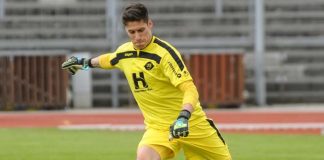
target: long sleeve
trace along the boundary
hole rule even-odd
[[[183,100],[183,104],[188,104],[188,103],[192,105],[194,108],[198,102],[199,96],[197,89],[193,82],[194,81],[186,81],[178,85],[178,87],[184,94]]]

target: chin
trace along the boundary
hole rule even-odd
[[[138,49],[143,49],[145,47],[142,45],[136,45],[135,47]]]

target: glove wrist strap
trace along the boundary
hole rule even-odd
[[[85,65],[91,68],[94,68],[91,62],[92,58],[84,60],[85,61]]]
[[[88,59],[83,58],[79,60],[79,64],[83,65],[82,66],[82,70],[86,70],[90,68],[93,68],[93,65],[91,63],[91,59],[92,58]]]
[[[177,119],[181,118],[185,118],[185,119],[189,120],[190,116],[191,118],[191,114],[187,109],[186,111],[185,109],[181,111]]]

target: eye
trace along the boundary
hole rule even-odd
[[[135,32],[136,31],[131,30],[127,32],[131,33],[129,34],[134,34]]]
[[[145,30],[145,28],[141,28],[143,29],[139,29],[138,32],[144,32]]]

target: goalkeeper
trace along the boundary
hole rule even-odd
[[[138,105],[144,117],[144,121],[146,130],[138,146],[137,153],[137,160],[160,160],[173,158],[182,147],[187,160],[230,160],[231,158],[228,148],[224,140],[212,121],[208,120],[198,100],[198,93],[191,76],[182,60],[180,53],[171,44],[152,35],[153,23],[149,18],[147,9],[143,4],[135,3],[126,7],[123,12],[122,19],[126,32],[131,40],[119,46],[115,52],[103,54],[94,58],[88,59],[77,57],[72,57],[62,64],[62,68],[67,70],[74,74],[79,70],[85,70],[89,68],[116,69],[115,68],[123,71]]]

